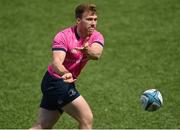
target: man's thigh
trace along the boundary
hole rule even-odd
[[[45,108],[39,108],[38,117],[37,125],[38,124],[40,125],[44,128],[52,128],[53,126],[58,120],[61,114],[58,110],[52,110],[54,111],[43,109]]]
[[[85,118],[90,118],[88,117],[92,118],[92,112],[88,104],[82,96],[80,96],[78,97],[70,103],[69,103],[62,108],[64,111],[77,120],[80,121]]]

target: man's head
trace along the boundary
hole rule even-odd
[[[81,33],[85,33],[87,35],[91,35],[96,28],[97,20],[97,16],[96,5],[92,4],[81,4],[77,6],[75,10],[75,15],[77,23],[78,28],[80,29]]]

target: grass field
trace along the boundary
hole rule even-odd
[[[103,0],[100,1],[92,0],[14,0],[0,0],[0,94],[0,129],[11,128],[29,128],[36,121],[36,115],[41,97],[40,83],[50,59],[51,42],[54,36],[58,31],[75,23],[74,14],[74,9],[77,4],[87,2],[96,3],[99,10],[99,14],[98,29],[104,34],[105,40],[105,45],[102,58],[98,61],[90,62],[82,73],[77,82],[77,87],[82,95],[86,98],[92,109],[94,114],[94,128],[100,128],[104,129],[112,128],[116,129],[125,128],[135,128],[139,129],[152,128],[180,128],[180,29],[180,0]],[[156,88],[160,90],[164,99],[164,104],[162,108],[155,112],[146,112],[141,108],[139,99],[142,92],[150,88]],[[77,123],[65,113],[55,126],[56,129],[71,128],[77,128]]]

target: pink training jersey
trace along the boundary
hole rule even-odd
[[[77,78],[81,71],[88,61],[88,59],[86,55],[81,52],[74,49],[74,48],[78,47],[82,47],[83,43],[84,43],[82,38],[79,37],[76,31],[76,26],[72,26],[74,27],[70,27],[58,33],[57,34],[54,39],[52,45],[52,51],[64,51],[66,52],[66,56],[63,63],[64,67],[70,72],[72,73],[73,77],[73,78]],[[103,46],[104,46],[104,39],[101,33],[97,31],[94,31],[92,35],[90,36],[88,42],[90,47],[94,42],[98,43]],[[62,76],[58,74],[53,70],[53,69],[52,65],[49,65],[48,68],[48,72],[53,76],[59,78]]]

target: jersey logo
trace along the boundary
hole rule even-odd
[[[72,48],[71,53],[76,54],[79,52],[75,49],[73,49]]]

